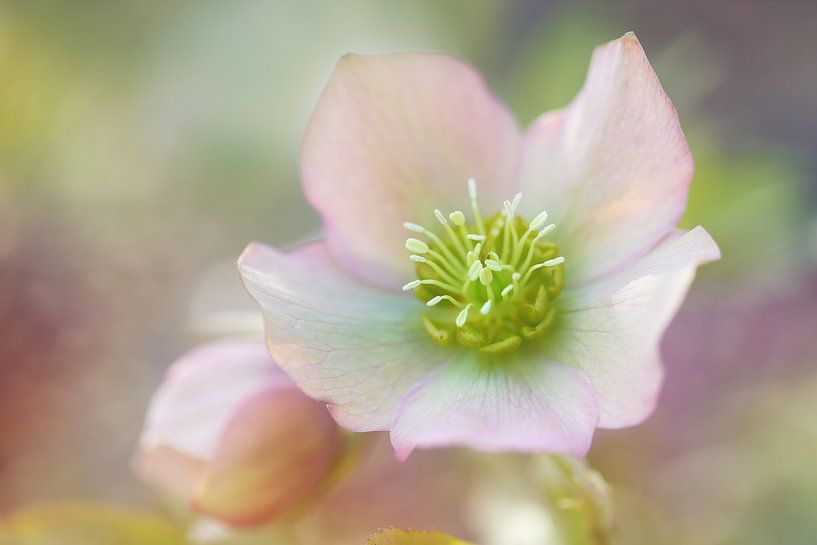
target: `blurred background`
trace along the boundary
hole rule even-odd
[[[722,247],[723,261],[705,267],[663,344],[669,374],[656,416],[636,429],[600,433],[589,460],[614,487],[621,544],[813,544],[817,521],[817,291],[817,3],[786,1],[651,2],[417,1],[180,1],[0,2],[0,510],[66,497],[86,497],[138,506],[151,504],[151,496],[127,468],[150,396],[168,364],[206,335],[208,325],[199,318],[218,310],[248,306],[232,263],[251,239],[287,247],[319,231],[319,221],[302,196],[297,175],[297,150],[309,114],[338,57],[348,51],[368,53],[407,49],[447,50],[476,65],[525,126],[540,112],[566,105],[581,85],[593,47],[634,29],[677,109],[698,165],[684,226],[705,225]]]

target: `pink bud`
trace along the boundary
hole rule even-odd
[[[333,471],[342,453],[341,433],[324,406],[303,394],[272,361],[261,343],[245,341],[221,341],[206,345],[187,354],[173,365],[152,400],[135,463],[137,472],[144,480],[187,501],[193,510],[237,526],[250,526],[268,522],[301,503],[321,486]]]

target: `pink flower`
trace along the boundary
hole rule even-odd
[[[477,72],[448,55],[404,53],[369,57],[349,55],[341,59],[318,104],[302,144],[301,171],[306,194],[325,221],[328,239],[289,253],[251,243],[238,262],[245,285],[264,311],[268,352],[309,396],[326,401],[338,423],[354,431],[388,430],[399,457],[404,458],[416,447],[466,445],[482,450],[554,451],[585,455],[596,427],[618,428],[641,423],[654,409],[662,375],[658,345],[664,330],[681,303],[699,265],[719,258],[719,249],[701,226],[685,233],[674,228],[684,209],[694,166],[673,106],[663,91],[635,35],[628,34],[595,50],[585,86],[569,107],[543,115],[523,134],[506,108],[490,94]]]
[[[195,511],[238,526],[250,526],[271,521],[296,506],[318,490],[333,471],[342,451],[341,433],[324,407],[302,393],[273,363],[261,342],[224,340],[203,346],[187,354],[174,364],[152,400],[135,462],[137,471],[143,478],[179,498],[186,500]]]

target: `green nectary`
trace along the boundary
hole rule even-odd
[[[504,203],[504,210],[483,220],[478,207],[474,181],[469,181],[473,220],[468,224],[463,213],[457,210],[446,217],[440,210],[433,211],[444,232],[440,235],[412,222],[403,225],[408,229],[425,237],[426,241],[410,237],[405,244],[416,267],[417,279],[405,285],[404,290],[414,289],[416,294],[430,308],[422,318],[423,325],[432,339],[439,344],[471,347],[487,354],[502,354],[516,350],[525,343],[541,339],[553,323],[556,315],[555,301],[564,286],[564,260],[555,244],[543,239],[555,229],[555,224],[545,225],[548,213],[542,212],[528,223],[516,213],[521,194]]]

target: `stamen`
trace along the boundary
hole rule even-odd
[[[462,240],[458,237],[449,224],[444,215],[439,209],[435,209],[434,214],[439,222],[444,228],[450,239],[464,259],[467,251],[463,245]]]
[[[410,222],[404,222],[403,225],[406,229],[414,232],[421,233],[421,234],[425,232],[425,228],[417,224]]]
[[[522,193],[520,192],[513,197],[511,204],[511,213],[512,211],[511,218],[515,216],[517,209],[522,197]]]
[[[402,288],[403,291],[409,291],[414,289],[418,287],[422,284],[421,280],[414,280],[404,285]]]
[[[528,229],[532,232],[540,230],[547,220],[548,216],[547,211],[541,211],[530,223]]]
[[[485,235],[473,234],[469,234],[468,233],[467,238],[474,241],[482,242],[482,241],[486,240],[486,236]]]
[[[464,214],[460,211],[454,211],[449,214],[449,218],[454,225],[459,226],[463,226],[466,221]]]
[[[490,269],[486,267],[487,268],[482,268],[479,272],[479,278],[482,285],[486,287],[490,285],[493,279],[493,274]]]
[[[406,240],[405,247],[408,251],[418,254],[423,254],[429,252],[429,246],[425,243],[415,238],[410,238]]]
[[[463,327],[467,320],[468,313],[473,304],[469,303],[460,311],[456,318],[455,322],[458,328]]]
[[[532,273],[541,268],[555,266],[564,263],[565,259],[561,256],[556,258],[545,261],[534,265],[529,268],[526,273],[522,280],[521,284],[525,284],[532,274]]]
[[[455,284],[459,281],[454,273],[449,272],[435,262],[424,257],[416,255],[410,255],[409,259],[414,262],[427,264],[431,268],[444,279],[451,283]],[[428,253],[435,258],[447,264],[450,269],[450,265],[445,261],[444,257],[430,249]]]
[[[491,259],[487,259],[484,263],[487,268],[493,271],[498,272],[502,271],[503,270],[503,266],[502,265],[499,261]]]
[[[483,315],[487,315],[490,311],[492,307],[492,300],[489,300],[484,303],[480,309],[480,313]]]
[[[514,287],[513,283],[511,283],[506,286],[500,293],[503,298],[504,299],[511,291]]]
[[[452,297],[448,295],[438,295],[427,301],[426,305],[430,307],[436,305],[444,300],[448,301],[453,304],[459,308],[463,308],[463,304]]]
[[[481,262],[479,260],[475,260],[470,267],[467,275],[469,280],[474,281],[478,278],[480,274],[483,267]]]
[[[473,178],[469,178],[467,182],[469,195],[471,203],[472,211],[479,233],[479,234],[485,235],[485,228],[479,209],[477,197],[477,189],[475,180]]]

